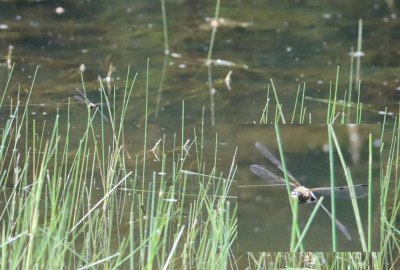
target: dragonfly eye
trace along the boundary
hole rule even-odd
[[[303,196],[304,195],[300,192],[295,190],[294,189],[291,193],[292,198],[296,198],[301,199]]]

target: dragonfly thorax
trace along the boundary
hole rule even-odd
[[[88,102],[88,107],[92,109],[96,109],[99,107],[95,104],[90,102],[89,104]]]
[[[293,190],[291,193],[292,198],[295,198],[299,200],[299,203],[308,203],[312,202],[316,200],[315,196],[313,196],[312,192],[307,188],[303,186],[300,186]]]

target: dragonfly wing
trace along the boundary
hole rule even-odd
[[[341,231],[348,240],[351,240],[351,237],[349,232],[345,226],[337,219],[335,219],[335,224],[337,228]],[[321,205],[322,208],[328,216],[332,219],[332,215],[328,209],[322,204]]]
[[[103,114],[99,108],[95,109],[97,110],[104,119],[104,120],[108,122],[108,118]]]
[[[286,181],[282,178],[269,171],[261,166],[254,164],[250,166],[250,170],[251,170],[253,174],[257,175],[258,177],[262,179],[270,182],[276,184],[284,186]],[[292,186],[294,186],[293,182],[289,184]]]
[[[282,171],[284,171],[283,168],[283,166],[280,160],[265,146],[261,143],[260,142],[256,142],[255,145],[258,150],[268,159],[274,164]],[[302,186],[300,184],[292,174],[287,170],[286,170],[288,177],[292,179],[298,186]]]
[[[334,188],[335,194],[335,198],[344,199],[351,199],[350,192],[350,190],[348,186],[340,186]],[[355,198],[360,198],[364,197],[368,195],[368,184],[360,184],[358,185],[353,185],[353,186],[355,193]],[[313,192],[317,193],[318,195],[329,196],[331,195],[331,187],[320,187],[322,188],[317,188],[309,189]]]
[[[85,95],[79,88],[75,88],[75,89],[78,93],[84,97],[85,97]]]
[[[80,94],[85,102],[92,103],[86,96],[79,88],[74,89]]]
[[[77,101],[81,102],[82,103],[86,103],[86,100],[81,97],[82,96],[74,95],[74,99]]]
[[[101,107],[99,106],[104,107],[113,107],[113,103],[111,102],[107,103],[96,103],[93,105],[97,106]]]

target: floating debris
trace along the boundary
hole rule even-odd
[[[182,58],[182,55],[177,53],[171,53],[171,55],[170,53],[171,57],[176,58]]]
[[[356,57],[361,57],[365,56],[365,53],[360,51],[355,51],[357,52],[351,52],[350,51],[349,56]]]
[[[323,15],[322,13],[322,18],[325,19],[332,19],[333,16],[331,15],[333,14],[325,13]]]
[[[247,28],[254,25],[254,23],[252,22],[241,22],[232,20],[225,18],[220,18],[216,19],[214,18],[206,17],[205,20],[208,23],[204,25],[200,25],[199,29],[200,28],[202,30],[208,30],[211,28],[221,27],[234,28],[236,27]]]
[[[386,115],[384,114],[391,116],[395,115],[394,114],[393,112],[385,111],[378,111],[378,114],[381,115]]]
[[[230,87],[231,78],[231,74],[233,73],[231,69],[226,76],[225,78],[225,82],[228,90],[231,91],[231,85]]]
[[[157,152],[159,151],[159,147],[158,146],[162,139],[159,139],[156,143],[154,147],[150,150],[154,155],[157,161],[160,161],[159,156],[158,158]]]
[[[215,64],[213,65],[224,66],[233,66],[236,64],[234,63],[229,61],[218,59],[213,62]]]
[[[58,7],[55,9],[55,13],[59,15],[63,14],[65,11],[66,10],[62,7]]]
[[[164,201],[171,202],[176,202],[179,200],[177,199],[172,198],[170,199],[164,199]]]

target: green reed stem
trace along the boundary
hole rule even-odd
[[[385,106],[384,117],[382,125],[382,126],[380,139],[381,145],[383,141],[383,137],[385,129],[386,122],[387,110],[387,106],[386,108]]]
[[[331,124],[329,124],[328,127],[329,152],[330,173],[331,191],[331,212],[332,218],[331,218],[332,240],[332,251],[335,252],[337,251],[337,244],[336,225],[336,211],[335,194],[334,190],[335,186],[335,176],[334,172],[335,168],[334,163],[334,153],[332,137],[332,129],[333,129]]]
[[[181,123],[181,148],[180,159],[183,160],[184,154],[185,148],[184,150],[185,140],[184,128],[185,120],[185,104],[183,99],[182,101],[182,106]]]
[[[323,196],[319,198],[317,203],[312,212],[303,231],[302,232],[296,245],[292,251],[294,252],[298,252],[298,250],[301,246],[302,242],[308,231],[315,217],[315,216],[319,209],[323,201],[324,197]]]
[[[282,121],[283,124],[287,124],[286,123],[282,110],[281,105],[279,102],[276,89],[275,88],[274,84],[272,79],[270,79],[271,84],[273,91],[276,102],[276,105],[278,109],[280,117],[281,117]],[[277,123],[277,121],[274,122]]]
[[[217,0],[216,4],[215,15],[214,14],[214,19],[216,22],[213,27],[211,35],[209,47],[207,59],[207,64],[210,65],[210,61],[212,58],[212,54],[215,37],[217,30],[218,26],[219,12],[220,4],[220,0]]]
[[[354,60],[353,51],[354,53],[353,47],[351,47],[350,58],[350,63],[349,80],[349,86],[348,103],[348,122],[350,122],[350,115],[352,98],[353,79],[353,70]]]
[[[298,88],[295,101],[294,106],[292,117],[291,124],[295,123],[294,122],[294,118],[296,110],[298,100],[300,89],[300,85],[298,85]],[[300,113],[301,115],[301,110]]]
[[[165,49],[164,51],[166,55],[170,53],[169,48],[168,34],[167,21],[166,11],[165,4],[165,0],[161,0],[161,4],[162,12],[163,21],[164,39],[164,43]]]
[[[372,179],[372,161],[373,163],[372,157],[373,153],[372,142],[373,144],[372,134],[369,134],[369,146],[368,171],[368,252],[372,252],[372,184],[373,186]]]
[[[347,91],[346,89],[343,100],[343,104],[342,115],[340,124],[344,124],[345,118],[345,116],[346,112],[345,114],[346,104],[346,97]],[[349,103],[348,105],[350,105]]]
[[[294,233],[299,233],[299,227],[297,219],[297,211],[294,204],[295,203],[291,195],[291,188],[286,167],[283,151],[282,141],[280,136],[279,125],[275,123],[275,129],[277,142],[279,149],[283,172],[284,172],[284,176],[289,200],[292,212],[293,219],[292,234],[292,238]],[[291,251],[294,249],[295,241],[291,241],[290,245],[290,249]]]
[[[358,81],[358,93],[357,104],[356,111],[357,109],[356,116],[356,123],[359,124],[361,123],[361,113],[362,107],[360,103],[361,84],[361,81]]]
[[[330,108],[331,104],[332,88],[332,81],[330,81],[329,90],[328,105],[327,110],[327,114],[326,123],[329,124],[330,122],[331,116],[331,112]]]
[[[331,117],[329,122],[332,123],[333,123],[336,117],[336,110],[337,98],[338,88],[339,72],[340,68],[338,65],[337,70],[336,79],[335,83],[335,87],[334,98],[332,108]]]
[[[260,124],[267,124],[268,122],[268,113],[269,105],[268,107],[270,99],[269,96],[269,89],[270,85],[268,83],[267,90],[267,94],[266,103],[264,107],[262,115],[260,120]]]
[[[356,194],[355,194],[353,181],[351,175],[350,170],[347,166],[342,153],[339,143],[334,130],[332,126],[331,129],[331,134],[338,154],[343,168],[349,189],[350,193],[351,200],[356,221],[362,247],[363,252],[367,250],[367,248],[364,233],[358,206],[356,198]]]
[[[8,76],[8,78],[6,84],[4,88],[4,91],[0,101],[0,109],[1,109],[5,96],[6,95],[9,84],[10,83],[14,68],[15,64],[14,62],[11,69],[11,70]]]
[[[293,204],[294,208],[293,210],[292,225],[291,236],[290,247],[290,251],[294,251],[295,250],[296,236],[296,229],[298,226],[298,207],[299,203],[298,199],[293,199]]]
[[[357,52],[360,53],[362,52],[362,37],[363,23],[361,17],[359,20],[358,27],[358,31],[357,48]],[[361,80],[360,76],[361,62],[361,56],[357,56],[359,57],[356,57],[356,72],[355,85],[357,88],[357,83]]]
[[[143,170],[142,189],[142,200],[144,195],[145,179],[146,160],[147,144],[147,135],[148,115],[148,101],[149,81],[149,57],[147,60],[146,79],[146,89],[145,108],[145,120],[144,137],[143,156],[143,161],[144,159],[143,166]]]
[[[305,97],[306,85],[304,82],[303,86],[302,97],[300,111],[300,119],[299,119],[301,123],[304,123],[304,116],[306,111],[306,107],[304,107]]]

